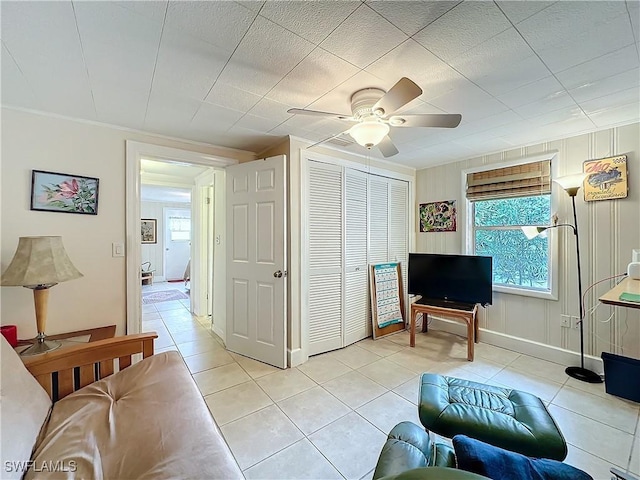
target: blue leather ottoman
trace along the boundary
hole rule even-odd
[[[512,389],[502,388],[446,376],[424,373],[421,379],[419,398],[419,415],[421,423],[428,430],[449,438],[462,434],[502,448],[520,453],[530,457],[550,458],[561,461],[567,457],[567,447],[563,435],[541,400],[534,395]]]

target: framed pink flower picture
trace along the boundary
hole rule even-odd
[[[99,179],[77,175],[57,173],[37,170],[32,170],[31,201],[30,210],[97,215],[98,205],[98,195]]]

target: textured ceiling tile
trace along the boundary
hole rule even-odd
[[[230,1],[171,1],[167,11],[166,26],[195,36],[229,53],[233,51],[245,34],[257,14],[244,6]]]
[[[550,72],[524,41],[514,28],[510,28],[462,54],[449,63],[453,67],[467,78],[493,95],[498,95],[515,89],[548,76]]]
[[[320,46],[325,49],[362,69],[382,56],[407,39],[407,35],[383,18],[372,9],[363,4],[328,37]]]
[[[553,127],[555,125],[559,126],[565,123],[577,120],[581,120],[586,118],[585,114],[579,107],[575,106],[576,107],[570,107],[557,110],[527,119],[532,126],[542,126],[549,125]]]
[[[640,88],[640,69],[637,67],[625,72],[589,83],[575,89],[570,90],[571,95],[579,103],[614,93],[631,88]]]
[[[252,108],[260,101],[262,97],[242,90],[229,85],[217,82],[211,89],[205,100],[206,102],[233,109],[238,111],[247,112]]]
[[[386,1],[374,0],[366,3],[372,8],[408,35],[411,36],[443,15],[461,2],[448,0],[444,1],[414,1],[392,2]]]
[[[553,72],[558,72],[578,64],[622,48],[634,42],[632,30],[624,2],[558,2],[517,25],[517,28],[531,46]]]
[[[264,95],[274,86],[305,57],[313,50],[314,44],[309,42],[262,17],[258,17],[249,32],[243,40],[220,76],[219,81],[229,84],[258,95]]]
[[[197,38],[174,30],[166,29],[163,33],[157,60],[153,83],[164,90],[170,91],[200,100],[204,99],[229,58],[229,53]]]
[[[1,71],[1,91],[0,96],[2,105],[19,106],[23,108],[37,109],[42,107],[37,99],[27,80],[17,66],[4,45],[2,43],[2,56],[0,61],[2,66]]]
[[[171,127],[178,128],[182,125],[188,125],[191,120],[200,107],[201,103],[195,99],[166,92],[160,91],[154,88],[150,97],[145,120],[145,127],[155,132],[159,126],[166,129]]]
[[[638,121],[638,103],[635,102],[630,104],[610,109],[606,109],[589,114],[589,118],[599,128],[603,128],[618,125],[626,124]]]
[[[461,83],[467,83],[466,79],[449,65],[442,61],[414,40],[409,39],[381,58],[368,67],[366,71],[378,77],[394,83],[404,76],[409,78],[418,84],[423,89],[423,93],[419,99],[427,100],[440,96],[454,89]]]
[[[470,82],[466,86],[431,100],[428,102],[448,113],[461,113],[464,121],[471,121],[476,120],[502,112],[508,109],[506,106]]]
[[[284,103],[285,102],[303,107],[309,104],[357,73],[359,69],[351,64],[320,48],[316,48],[266,95],[270,99]]]
[[[254,115],[249,114],[242,117],[233,127],[248,129],[256,131],[267,132],[279,125],[280,122],[273,118],[265,118]]]
[[[2,2],[1,30],[3,43],[9,52],[40,102],[40,108],[46,111],[79,118],[95,119],[95,111],[76,27],[73,10],[70,2]]]
[[[190,124],[197,129],[206,129],[208,128],[214,131],[225,131],[235,124],[245,113],[215,105],[206,103],[202,103],[197,113]]]
[[[493,2],[471,1],[459,4],[437,20],[416,34],[413,38],[444,61],[450,60],[494,36],[511,27],[511,24]]]
[[[510,0],[504,1],[500,0],[496,1],[499,7],[514,25],[526,19],[552,5],[557,2],[553,1],[542,1],[538,0],[534,1]]]
[[[128,1],[112,1],[112,4],[132,11],[156,21],[162,23],[164,19],[168,4],[168,0],[150,0],[142,1],[130,0]]]
[[[596,81],[636,68],[640,65],[636,46],[632,44],[627,47],[621,49],[575,66],[557,73],[556,76],[566,89],[573,89],[584,86]]]
[[[341,1],[278,1],[266,3],[260,12],[260,15],[271,20],[287,29],[316,44],[320,43],[362,3],[360,1],[348,0]]]
[[[640,115],[640,89],[636,87],[624,90],[608,95],[580,103],[580,105],[585,112],[589,115],[596,113],[600,113],[606,110],[611,110],[635,103]]]
[[[90,81],[105,83],[125,89],[130,88],[136,90],[150,90],[151,84],[162,27],[161,23],[154,21],[130,11],[105,2],[80,2],[75,4],[76,17],[85,55]]]
[[[496,98],[511,108],[513,108],[533,102],[540,101],[547,99],[552,100],[557,96],[567,94],[562,85],[551,75],[545,78],[525,85],[516,89],[503,94],[497,95]]]
[[[526,104],[515,107],[513,109],[517,114],[526,119],[538,116],[558,110],[577,106],[577,104],[567,91],[560,91]]]
[[[632,25],[637,45],[640,44],[640,2],[636,1],[628,1],[627,6],[629,13],[630,21]]]
[[[272,118],[276,120],[280,123],[286,121],[293,116],[286,111],[293,106],[287,105],[267,98],[263,98],[253,106],[249,112],[250,114],[266,118]]]
[[[123,86],[100,82],[93,82],[92,89],[97,112],[97,119],[102,122],[115,125],[120,125],[130,128],[143,129],[148,93],[144,91],[123,88]]]

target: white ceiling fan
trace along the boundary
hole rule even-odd
[[[454,128],[458,126],[462,118],[461,114],[427,114],[393,115],[396,111],[422,94],[422,89],[410,79],[403,77],[387,92],[377,88],[367,88],[356,91],[351,98],[352,115],[349,115],[295,108],[289,109],[287,113],[328,117],[357,123],[345,131],[314,144],[318,144],[347,133],[351,135],[357,143],[369,149],[374,146],[378,147],[384,157],[390,157],[399,153],[388,134],[391,127],[429,127]]]

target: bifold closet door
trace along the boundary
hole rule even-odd
[[[313,355],[342,347],[343,343],[342,299],[343,285],[343,177],[342,167],[309,160],[308,167],[308,292],[309,355]]]
[[[407,303],[408,297],[407,293],[408,265],[408,253],[409,247],[408,243],[409,229],[408,193],[408,183],[404,181],[389,179],[389,237],[388,235],[389,256],[388,260],[391,262],[400,262],[403,285],[403,291],[405,295],[405,316],[408,316]]]
[[[345,248],[344,275],[344,339],[343,346],[347,346],[369,336],[371,332],[371,325],[369,319],[367,234],[368,230],[367,211],[367,174],[350,168],[345,168],[344,175]]]
[[[369,226],[368,247],[368,264],[377,264],[389,261],[389,250],[388,246],[389,228],[389,180],[388,178],[369,175],[368,182],[368,222]]]

